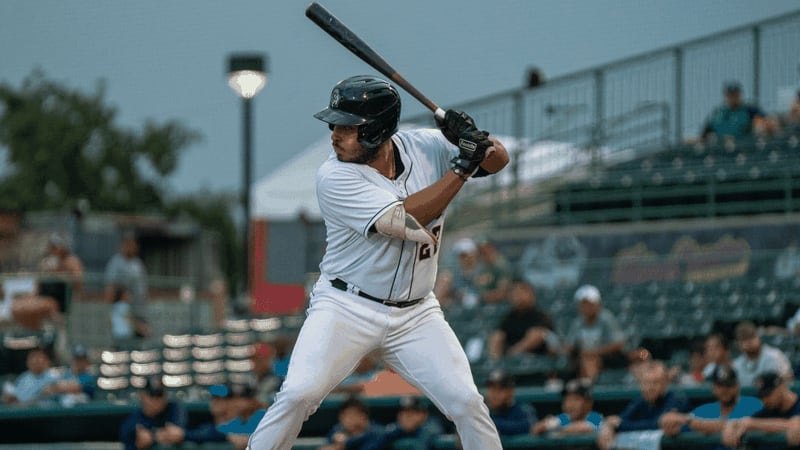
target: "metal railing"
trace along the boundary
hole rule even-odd
[[[800,77],[800,62],[797,51],[800,46],[800,10],[766,20],[549,80],[534,89],[518,88],[455,105],[473,116],[481,128],[512,139],[509,150],[514,156],[506,180],[492,180],[490,191],[495,192],[507,185],[513,188],[539,181],[524,170],[521,162],[531,159],[530,153],[537,153],[536,142],[555,141],[580,150],[574,158],[557,152],[531,160],[540,167],[558,166],[560,173],[568,173],[570,168],[591,162],[598,163],[620,151],[673,144],[700,133],[704,121],[712,109],[722,102],[722,85],[728,80],[738,80],[744,87],[744,98],[770,112],[778,113],[787,111],[786,95],[796,91]],[[406,123],[429,125],[433,123],[430,113],[403,119]],[[460,197],[463,202],[478,194],[474,192]]]

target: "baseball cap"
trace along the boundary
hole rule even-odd
[[[740,85],[742,84],[737,81],[732,80],[724,83],[724,92],[727,93],[736,93],[741,92],[742,86]]]
[[[467,238],[463,238],[456,241],[453,246],[454,252],[457,254],[473,253],[477,251],[477,247],[475,243],[472,239]]]
[[[230,390],[226,384],[215,384],[210,386],[208,390],[209,394],[213,397],[222,398],[229,398],[230,394]]]
[[[399,409],[404,410],[428,411],[427,405],[418,397],[410,396],[402,396],[399,401]]]
[[[487,386],[493,386],[506,388],[515,387],[515,382],[512,376],[503,371],[498,369],[490,373],[489,377],[487,381]]]
[[[735,370],[729,364],[717,364],[709,377],[710,382],[716,385],[732,387],[738,385],[738,378]]]
[[[153,375],[146,378],[145,383],[143,390],[147,395],[155,397],[163,397],[166,393],[166,389],[163,383],[162,379],[160,375]]]
[[[761,398],[768,396],[779,386],[784,382],[778,373],[772,372],[765,372],[758,375],[754,381],[754,386],[758,397]]]
[[[581,302],[579,301],[585,300],[589,301],[593,303],[598,303],[601,301],[601,297],[600,292],[595,286],[586,284],[580,287],[577,290],[574,297],[576,302]]]
[[[574,379],[567,382],[564,386],[562,390],[562,396],[565,396],[569,394],[575,394],[585,398],[591,398],[592,393],[591,384],[588,380],[582,379]]]
[[[72,348],[72,354],[73,358],[88,358],[88,349],[85,345],[81,344],[75,344]]]

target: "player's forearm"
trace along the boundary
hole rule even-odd
[[[466,181],[462,179],[452,171],[448,171],[443,177],[436,182],[422,190],[411,195],[404,200],[404,207],[407,213],[413,216],[421,225],[426,226],[442,214],[452,200]]]

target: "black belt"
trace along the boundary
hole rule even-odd
[[[413,306],[424,300],[424,297],[405,301],[398,301],[382,299],[375,297],[361,291],[355,292],[348,291],[348,283],[338,278],[331,280],[331,285],[335,288],[347,292],[353,293],[359,296],[384,305],[393,307],[402,308]]]

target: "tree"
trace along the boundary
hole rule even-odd
[[[5,147],[9,166],[0,179],[0,209],[31,211],[73,208],[79,202],[88,202],[92,210],[123,212],[157,212],[164,206],[164,194],[161,188],[166,178],[175,170],[181,151],[201,137],[175,120],[160,124],[149,120],[139,132],[116,125],[116,109],[105,104],[105,86],[99,81],[95,92],[88,95],[47,80],[41,71],[34,71],[23,83],[20,90],[0,83],[0,148]]]

